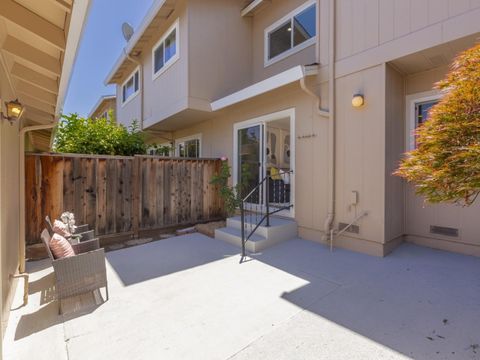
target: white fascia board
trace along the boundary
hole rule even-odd
[[[216,111],[232,105],[257,96],[297,81],[306,76],[318,74],[318,65],[306,66],[299,65],[269,78],[254,84],[211,103],[212,111]]]
[[[105,96],[101,96],[96,103],[88,115],[88,119],[89,117],[90,119],[93,114],[100,106],[104,101],[111,99],[115,99],[116,97],[116,95],[103,95]]]
[[[88,16],[91,3],[91,0],[87,0],[83,1],[74,1],[71,16],[66,45],[59,86],[57,101],[55,111],[55,118],[57,121],[63,111],[63,107],[66,95],[72,74],[72,70],[74,66],[80,41],[83,35],[83,32],[85,28],[85,23]]]
[[[243,17],[249,15],[257,8],[265,2],[265,0],[254,0],[244,8],[241,12],[241,16]]]
[[[157,14],[160,10],[165,4],[167,0],[156,0],[153,4],[148,11],[138,29],[136,29],[133,35],[126,45],[122,52],[122,53],[115,63],[112,69],[109,73],[104,81],[104,85],[109,85],[112,79],[120,67],[127,59],[127,54],[131,52],[146,30]]]

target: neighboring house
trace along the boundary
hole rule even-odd
[[[392,174],[404,152],[416,145],[411,131],[428,118],[428,108],[442,96],[431,87],[445,75],[455,54],[475,44],[480,33],[480,1],[426,0],[406,1],[288,0],[256,1],[192,0],[164,0],[155,2],[106,79],[106,84],[117,84],[117,121],[126,124],[137,118],[145,131],[173,142],[178,156],[228,157],[233,169],[233,182],[237,183],[246,168],[253,187],[268,173],[293,170],[288,182],[292,209],[283,216],[291,216],[297,223],[300,238],[326,242],[332,229],[340,229],[353,222],[355,226],[334,239],[335,245],[383,257],[404,240],[428,246],[480,256],[480,224],[477,220],[480,204],[467,208],[450,205],[425,205],[422,199],[414,194],[414,188]]]
[[[114,119],[116,118],[116,95],[104,95],[106,96],[101,96],[89,114],[88,117],[92,119],[99,118],[104,118],[108,119],[111,111]]]
[[[65,0],[61,1],[45,0],[40,4],[38,0],[0,0],[0,106],[2,114],[0,121],[0,257],[1,292],[0,296],[2,335],[7,322],[16,283],[16,275],[25,271],[25,230],[24,150],[49,150],[51,132],[61,112],[85,19],[90,4],[89,0],[79,1]],[[14,113],[21,115],[19,120],[11,117],[12,123],[4,118],[8,114],[6,104],[18,99],[21,104]],[[24,109],[22,114],[17,110]]]

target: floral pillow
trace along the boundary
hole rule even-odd
[[[71,245],[64,237],[57,233],[55,233],[52,237],[49,244],[50,248],[53,254],[56,259],[68,257],[75,256],[75,253],[72,246]]]

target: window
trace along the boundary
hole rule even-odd
[[[187,138],[180,139],[176,141],[176,155],[180,157],[195,158],[199,158],[201,155],[201,135],[196,135],[191,137]]]
[[[406,97],[406,113],[407,115],[406,138],[407,150],[414,150],[417,146],[417,142],[415,134],[415,130],[429,119],[431,108],[439,102],[443,95],[444,94],[436,91],[428,91],[426,92],[413,94]]]
[[[314,44],[316,35],[316,6],[315,2],[309,2],[297,9],[278,22],[269,27],[266,31],[266,36],[265,40],[266,46],[266,51],[265,66],[284,58],[313,44]]]
[[[179,26],[178,19],[177,22],[173,25],[153,48],[152,52],[153,62],[153,77],[154,79],[166,70],[170,66],[179,58],[179,51],[178,42]]]
[[[106,111],[102,114],[102,118],[104,118],[108,120],[109,116],[108,118],[108,111]]]
[[[124,104],[130,100],[138,93],[139,89],[139,69],[138,69],[134,71],[134,72],[127,80],[122,86],[122,104]]]

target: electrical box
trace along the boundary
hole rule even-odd
[[[359,200],[358,197],[358,191],[351,191],[350,198],[350,205],[357,205]]]

